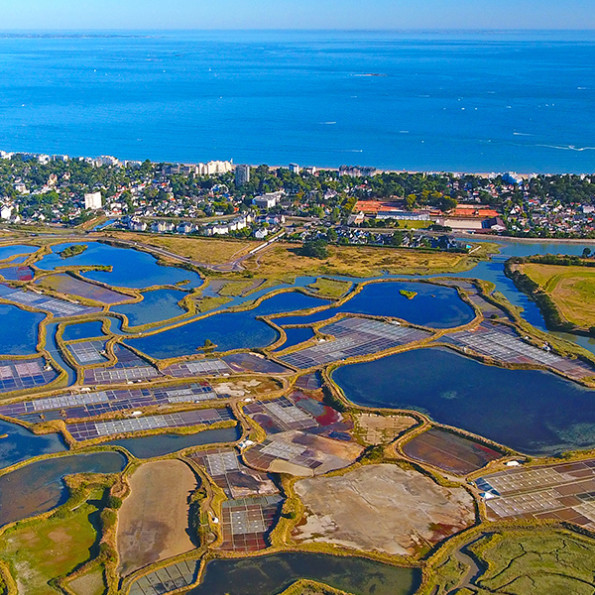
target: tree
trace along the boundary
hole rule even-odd
[[[401,231],[395,231],[391,239],[391,245],[396,246],[396,247],[401,246],[404,238],[404,233]]]
[[[417,198],[416,198],[415,194],[409,194],[406,198],[406,205],[409,210],[410,210],[415,206]]]
[[[591,254],[591,252],[590,248],[584,248],[584,249],[582,253],[582,257],[585,258],[589,258]]]
[[[301,254],[304,256],[321,259],[327,258],[328,256],[327,242],[318,238],[317,240],[312,240],[305,242],[301,250]]]

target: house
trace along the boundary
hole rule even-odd
[[[8,220],[11,218],[12,212],[12,208],[11,206],[3,205],[0,210],[0,218],[4,220]]]
[[[268,234],[268,229],[264,228],[260,228],[262,229],[257,229],[254,233],[254,237],[257,239],[261,240],[266,238]]]
[[[95,192],[93,193],[88,193],[84,194],[85,209],[94,210],[100,209],[102,206],[102,199],[101,192]]]
[[[279,204],[284,192],[280,191],[279,192],[267,193],[255,197],[252,202],[255,206],[261,209],[269,209],[273,208]]]
[[[496,232],[501,232],[506,231],[506,227],[504,223],[500,217],[493,217],[482,221],[482,229],[486,230],[490,230]]]

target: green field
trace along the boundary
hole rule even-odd
[[[323,298],[338,299],[342,297],[352,288],[352,282],[343,281],[321,277],[318,277],[315,282],[307,286],[307,288],[315,293],[319,297]]]
[[[57,591],[48,584],[50,580],[69,574],[79,565],[89,560],[96,545],[98,536],[95,527],[98,523],[99,511],[91,502],[86,502],[65,516],[54,516],[46,520],[23,522],[7,532],[0,540],[0,548],[3,560],[9,564],[14,578],[19,586],[19,593],[41,595],[55,595]]]
[[[547,293],[560,313],[561,318],[583,329],[587,329],[595,325],[595,269],[578,266],[566,266],[532,263],[520,265],[519,270],[539,285],[542,290]]]
[[[462,553],[458,550],[452,553],[445,561],[434,568],[429,592],[447,593],[459,587],[458,593],[494,593],[510,595],[592,595],[595,589],[594,561],[595,557],[595,541],[567,530],[535,527],[531,529],[514,529],[486,533],[463,549]],[[471,555],[477,567],[471,569],[464,561]]]

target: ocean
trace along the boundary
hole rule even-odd
[[[334,167],[344,164],[375,166],[379,168],[436,171],[594,172],[595,164],[595,33],[534,32],[492,33],[346,32],[229,31],[225,32],[120,32],[47,34],[25,33],[0,34],[0,150],[85,156],[114,155],[120,158],[180,162],[232,159],[237,163],[284,165],[290,163]]]

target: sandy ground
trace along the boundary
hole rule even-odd
[[[188,526],[188,495],[196,488],[197,480],[191,469],[183,462],[176,460],[164,460],[143,464],[136,470],[130,479],[131,493],[124,501],[119,514],[117,537],[117,543],[121,566],[120,570],[122,575],[126,575],[148,564],[171,557],[190,550],[194,547],[187,532]]]
[[[370,413],[361,413],[356,416],[356,422],[364,440],[369,444],[377,444],[388,443],[405,431],[417,423],[415,418],[408,416],[386,416]]]
[[[306,507],[306,514],[292,535],[298,542],[324,542],[360,550],[374,551],[397,555],[415,555],[425,546],[432,544],[472,524],[475,516],[472,497],[462,488],[446,488],[439,486],[429,478],[416,471],[402,469],[394,464],[381,464],[364,466],[342,476],[303,479],[297,482],[294,488]]]

